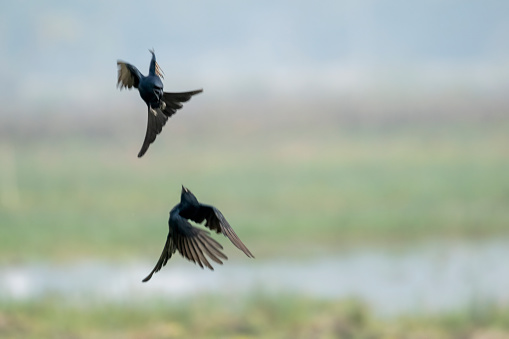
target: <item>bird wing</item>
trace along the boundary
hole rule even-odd
[[[138,69],[134,66],[128,63],[117,60],[118,72],[118,79],[117,86],[121,89],[126,88],[130,89],[133,87],[138,88],[139,83],[141,76],[141,74]]]
[[[213,206],[202,204],[198,205],[193,214],[188,218],[197,223],[201,223],[206,220],[205,226],[214,231],[221,233],[227,237],[237,248],[241,250],[249,257],[254,258],[253,254],[249,250],[243,243],[239,238],[227,221],[223,215],[218,209]]]
[[[171,258],[176,249],[175,245],[170,236],[169,234],[166,241],[166,242],[160,257],[154,268],[148,276],[141,281],[146,282],[150,280],[153,274],[159,271],[162,267],[166,265],[167,261]]]
[[[162,71],[162,70],[156,60],[155,62],[155,74],[161,78],[162,79],[164,79],[164,71]]]
[[[184,106],[181,103],[189,101],[191,97],[204,91],[202,89],[192,91],[176,93],[168,92],[163,92],[163,100],[166,106],[163,111],[165,115],[169,117],[176,113],[176,111]]]
[[[144,141],[141,149],[139,152],[138,157],[142,157],[148,149],[150,144],[156,139],[156,135],[160,133],[168,118],[160,109],[153,109],[150,107],[148,107],[148,116],[146,133]]]
[[[205,266],[212,270],[213,268],[207,259],[205,255],[217,263],[222,264],[221,259],[227,260],[227,257],[220,251],[224,248],[219,243],[210,237],[208,232],[193,226],[185,219],[176,213],[170,215],[169,227],[170,229],[165,246],[159,260],[152,271],[142,282],[149,281],[153,274],[157,272],[164,266],[175,251],[178,250],[181,255],[190,261],[196,263],[202,268]]]

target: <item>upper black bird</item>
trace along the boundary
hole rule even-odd
[[[133,87],[138,89],[141,97],[148,106],[148,120],[146,134],[142,147],[138,155],[139,158],[144,155],[150,144],[155,140],[156,135],[160,133],[168,118],[172,116],[178,109],[182,108],[182,102],[187,102],[192,96],[202,92],[202,89],[188,92],[173,93],[167,92],[163,92],[163,84],[161,78],[164,78],[163,73],[158,64],[153,50],[149,50],[152,55],[148,76],[143,76],[136,67],[128,63],[119,60],[117,61],[118,69],[118,79],[117,86],[121,89],[126,88],[130,89]]]
[[[205,226],[212,230],[222,234],[229,238],[232,243],[249,257],[254,258],[252,254],[242,242],[218,209],[212,206],[199,203],[196,197],[186,188],[182,185],[181,202],[170,211],[169,223],[169,231],[165,245],[161,255],[157,263],[151,273],[142,282],[146,282],[151,279],[152,275],[160,270],[177,250],[188,260],[196,263],[203,268],[205,266],[213,270],[205,255],[217,263],[222,264],[221,258],[225,260],[228,258],[220,251],[224,248],[220,244],[209,236],[209,232],[196,227],[192,226],[187,219],[200,223],[206,221]]]

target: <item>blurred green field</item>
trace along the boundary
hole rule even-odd
[[[196,298],[182,302],[153,302],[145,304],[100,304],[93,306],[73,306],[50,299],[45,301],[9,304],[0,303],[0,337],[5,338],[152,338],[350,338],[382,339],[387,338],[500,339],[509,338],[509,310],[476,305],[464,310],[435,316],[425,315],[400,316],[395,318],[381,318],[372,314],[368,308],[355,301],[337,302],[311,299],[301,296],[279,296],[255,295],[246,300],[223,300],[214,297]]]
[[[179,201],[181,184],[192,190],[202,202],[210,203],[220,208],[242,239],[259,259],[327,254],[348,247],[379,245],[406,245],[433,239],[473,239],[509,236],[509,125],[505,123],[456,123],[445,125],[409,125],[363,128],[314,127],[283,129],[242,128],[224,134],[179,132],[176,128],[160,136],[143,159],[136,159],[139,139],[90,138],[82,135],[7,142],[0,147],[2,162],[0,169],[0,263],[9,265],[27,261],[58,262],[88,259],[100,261],[123,260],[155,260],[161,251],[167,232],[168,211]],[[453,338],[492,339],[509,338],[509,310],[481,304],[457,311],[434,315],[413,313],[409,315],[381,318],[359,302],[310,299],[305,296],[271,296],[254,294],[239,300],[225,300],[211,294],[180,301],[154,300],[142,304],[126,300],[116,303],[93,302],[89,305],[72,305],[59,297],[24,301],[0,300],[0,338],[255,338]],[[223,238],[218,237],[225,246],[225,253],[232,259],[243,255]]]
[[[280,128],[231,131],[223,134],[180,133],[174,128],[161,135],[143,159],[136,158],[140,140],[129,139],[115,142],[91,137],[46,138],[36,141],[4,143],[0,149],[3,164],[0,168],[0,261],[5,263],[29,260],[73,260],[81,257],[102,259],[157,258],[167,235],[168,211],[179,201],[181,183],[193,191],[202,202],[213,204],[221,210],[257,258],[324,253],[359,244],[405,243],[430,238],[473,238],[509,235],[509,124],[465,124],[457,123],[444,126],[395,126],[384,128],[340,128],[336,126],[285,130]],[[225,252],[231,257],[241,255],[228,243]]]

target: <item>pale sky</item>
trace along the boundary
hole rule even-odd
[[[224,96],[247,92],[298,95],[312,90],[329,93],[372,90],[385,87],[446,88],[465,86],[484,91],[508,90],[509,84],[509,2],[504,0],[475,0],[423,1],[387,0],[311,1],[306,0],[241,2],[233,0],[211,1],[34,1],[5,1],[0,4],[0,99],[5,103],[2,107],[49,105],[55,103],[99,105],[110,100],[116,90],[116,60],[121,59],[132,63],[146,74],[150,57],[148,49],[153,48],[166,75],[165,88],[174,90],[200,87],[213,88]]]

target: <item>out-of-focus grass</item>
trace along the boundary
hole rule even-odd
[[[43,259],[72,259],[78,257],[120,258],[157,256],[166,238],[168,211],[179,201],[181,183],[192,190],[202,202],[213,204],[222,211],[243,240],[257,257],[334,250],[346,245],[376,242],[403,242],[430,237],[475,237],[508,234],[509,215],[509,136],[507,124],[491,125],[457,125],[444,127],[394,127],[384,130],[324,128],[295,130],[273,129],[266,132],[257,130],[246,133],[235,132],[222,135],[163,133],[142,159],[136,159],[139,140],[122,144],[79,138],[4,145],[1,150],[3,162],[0,171],[0,261]],[[230,256],[241,255],[228,244],[225,252]]]
[[[253,296],[246,300],[222,300],[214,297],[198,298],[181,302],[154,302],[146,304],[102,304],[77,307],[53,300],[8,304],[4,302],[0,305],[0,337],[5,338],[190,338],[315,338],[449,338],[495,339],[509,338],[509,311],[490,307],[475,307],[438,316],[418,315],[383,318],[377,317],[361,304],[349,301],[337,302],[310,299],[303,297],[285,296],[271,297],[262,295]]]

